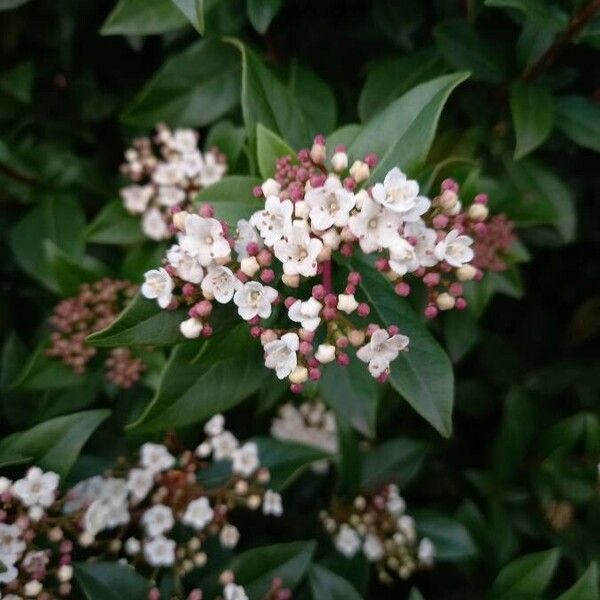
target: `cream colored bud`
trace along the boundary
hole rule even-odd
[[[348,338],[352,346],[358,347],[364,344],[365,338],[365,332],[360,330],[353,330],[348,333]]]
[[[338,250],[340,243],[340,235],[335,227],[332,227],[323,234],[321,238],[325,246],[333,250]]]
[[[353,164],[350,169],[350,174],[354,180],[358,183],[362,182],[369,178],[370,174],[370,170],[368,165],[362,161],[356,160]]]
[[[200,458],[205,458],[209,456],[212,452],[212,447],[210,443],[208,442],[203,442],[196,447],[195,454]]]
[[[276,333],[276,332],[271,329],[266,329],[261,335],[260,340],[261,338],[261,343],[263,346],[268,343],[274,341],[279,338],[278,337]]]
[[[365,201],[369,200],[369,195],[367,191],[365,190],[359,190],[355,195],[356,204],[355,205],[359,211],[362,207]]]
[[[73,576],[73,567],[70,565],[62,565],[58,570],[57,574],[57,578],[58,578],[60,582],[66,582],[71,580]]]
[[[308,232],[310,232],[310,227],[308,221],[305,219],[295,219],[292,221],[292,225],[296,227],[300,227]]]
[[[461,281],[468,281],[473,280],[477,273],[477,269],[473,265],[467,264],[458,268],[456,272],[457,278]]]
[[[310,207],[304,200],[300,200],[294,203],[294,213],[297,218],[307,220],[310,212]]]
[[[199,337],[201,333],[203,328],[203,323],[198,319],[194,318],[190,318],[180,323],[180,331],[185,338],[190,339],[194,339]]]
[[[220,266],[228,264],[231,260],[230,255],[226,255],[228,256],[218,257],[214,259],[215,264],[220,265]]]
[[[306,382],[308,379],[308,371],[306,367],[298,365],[292,372],[289,376],[289,380],[293,383],[300,384]]]
[[[242,259],[240,264],[240,268],[243,273],[249,277],[253,277],[260,268],[257,258],[254,256],[250,256]]]
[[[479,203],[475,203],[470,206],[468,210],[468,216],[471,220],[479,222],[486,220],[489,214],[489,209],[483,204]]]
[[[28,515],[31,520],[35,522],[37,522],[41,520],[45,513],[44,514],[44,510],[41,506],[37,505],[33,505],[35,506],[30,507],[28,511]]]
[[[360,496],[357,496],[354,501],[354,505],[357,510],[364,510],[366,506],[366,501],[364,497]]]
[[[188,541],[187,545],[190,551],[194,552],[198,550],[201,546],[201,542],[199,538],[195,536]]]
[[[439,309],[443,311],[452,309],[455,304],[455,298],[448,293],[444,292],[439,295],[436,300],[436,304]]]
[[[122,544],[121,540],[117,538],[110,541],[109,547],[109,551],[116,554],[117,553],[121,550]]]
[[[438,198],[437,202],[441,209],[445,211],[453,209],[459,199],[455,191],[448,189],[443,191],[441,195]]]
[[[247,505],[250,510],[255,510],[259,508],[261,504],[261,497],[256,494],[252,494],[254,495],[249,496],[247,500]]]
[[[282,277],[282,281],[286,286],[290,287],[295,288],[299,287],[300,281],[300,276],[298,275],[290,275],[284,274]]]
[[[58,526],[56,526],[49,530],[48,535],[49,540],[53,542],[57,542],[63,539],[63,533],[62,529]]]
[[[203,288],[202,293],[205,299],[210,301],[214,300],[214,296],[211,291],[205,290]]]
[[[335,360],[335,346],[328,344],[320,344],[315,355],[316,360],[323,364],[331,362]]]
[[[91,546],[94,542],[94,536],[90,533],[86,531],[85,531],[79,536],[78,541],[79,545],[83,547],[87,547]]]
[[[229,583],[233,583],[235,579],[234,578],[234,574],[232,570],[226,570],[221,573],[219,577],[219,581],[222,585],[226,585]]]
[[[348,227],[344,227],[341,232],[340,237],[341,235],[341,240],[345,242],[352,242],[356,240],[357,239],[356,237],[351,231]]]
[[[173,215],[172,220],[174,227],[180,231],[184,231],[185,225],[185,218],[189,213],[186,211],[179,211]]]
[[[460,201],[458,201],[454,206],[454,207],[445,211],[445,214],[449,216],[454,216],[458,215],[461,211],[462,209],[462,205]]]
[[[344,171],[348,166],[348,155],[344,152],[336,152],[333,156],[331,160],[332,168],[333,166],[334,171],[339,172]]]
[[[353,294],[340,294],[338,298],[338,302],[337,306],[338,310],[350,314],[356,310],[359,305],[355,298]]]
[[[235,485],[235,489],[236,493],[240,495],[244,495],[247,494],[249,488],[248,483],[244,480],[239,480]]]
[[[25,584],[23,589],[26,597],[36,597],[41,593],[43,588],[42,583],[36,580],[31,580]]]
[[[328,246],[324,245],[317,256],[317,261],[320,262],[325,262],[331,259],[332,251],[332,249]]]
[[[181,567],[181,572],[185,574],[191,572],[194,568],[194,564],[191,560],[187,559],[182,562]]]
[[[198,552],[200,553],[195,554],[193,558],[193,561],[196,566],[197,567],[201,567],[205,565],[207,561],[207,557],[206,553],[202,552]]]
[[[397,280],[400,276],[400,275],[391,269],[390,270],[384,273],[384,276],[392,282]]]
[[[326,147],[321,144],[313,144],[313,145],[310,151],[310,156],[312,161],[316,164],[324,164],[326,157]]]
[[[272,178],[268,178],[261,186],[261,190],[266,198],[270,196],[278,196],[281,189],[281,185],[276,181]]]

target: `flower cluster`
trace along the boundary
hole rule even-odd
[[[323,402],[304,402],[298,407],[289,401],[279,409],[277,417],[273,419],[270,431],[273,437],[280,440],[302,443],[325,451],[333,455],[337,454],[338,448],[337,426],[333,411],[327,409]],[[328,468],[328,460],[314,462],[311,466],[312,470],[318,473],[326,472]]]
[[[51,334],[50,344],[46,351],[47,356],[59,359],[76,373],[80,374],[84,373],[88,364],[97,354],[98,350],[88,345],[85,340],[87,336],[106,327],[111,324],[137,292],[137,286],[127,281],[106,278],[93,283],[82,285],[77,296],[65,299],[56,305],[50,318],[50,324],[53,330]],[[104,361],[105,372],[107,380],[124,389],[130,388],[139,379],[146,368],[144,362],[127,348],[116,348],[110,350]]]
[[[185,451],[176,457],[162,444],[146,443],[141,447],[138,464],[128,465],[123,460],[115,470],[82,481],[63,496],[58,496],[59,475],[32,466],[23,479],[12,482],[6,479],[0,479],[2,506],[0,514],[0,560],[5,567],[0,579],[9,593],[38,596],[44,589],[47,598],[64,597],[71,593],[72,561],[76,552],[97,556],[107,554],[114,559],[129,562],[138,569],[148,571],[168,567],[181,577],[208,562],[203,546],[208,537],[217,537],[222,548],[234,548],[238,542],[241,533],[229,520],[230,513],[237,507],[262,510],[262,514],[280,516],[283,512],[281,496],[265,487],[271,474],[259,464],[257,446],[252,442],[241,444],[230,431],[224,430],[224,418],[218,414],[205,425],[207,437],[194,452]],[[231,464],[231,475],[217,487],[203,487],[201,473],[210,466],[210,455],[215,461],[226,460]]]
[[[169,227],[171,210],[176,207],[188,207],[191,201],[202,188],[212,185],[221,179],[227,170],[226,159],[217,149],[211,149],[203,153],[198,149],[198,134],[192,129],[178,129],[172,132],[167,126],[160,124],[153,139],[145,137],[134,140],[133,146],[126,151],[125,156],[126,161],[121,167],[121,172],[131,180],[132,184],[122,189],[121,194],[125,208],[129,213],[141,216],[141,223],[144,234],[150,238],[157,241],[170,238],[173,234]]]
[[[513,245],[516,239],[514,231],[514,223],[503,214],[494,215],[487,221],[485,230],[475,237],[474,248],[475,255],[473,262],[474,266],[481,270],[498,271],[504,271],[508,267],[506,260],[508,252]]]
[[[332,537],[336,549],[347,558],[351,558],[361,551],[376,567],[380,581],[390,584],[395,576],[406,580],[415,570],[432,566],[435,556],[435,547],[427,537],[418,541],[415,523],[412,517],[405,513],[406,504],[395,485],[387,485],[372,496],[358,496],[350,506],[342,503],[334,505],[329,512],[323,511],[320,516],[325,530]]]
[[[320,379],[322,365],[335,361],[345,367],[350,361],[349,348],[355,348],[357,358],[367,364],[372,377],[386,381],[391,363],[410,343],[395,324],[385,329],[367,320],[372,306],[355,298],[362,279],[361,272],[351,270],[341,293],[333,292],[333,256],[350,257],[355,253],[376,254],[374,265],[393,283],[396,294],[404,297],[412,291],[406,277],[420,278],[427,289],[426,317],[434,317],[442,310],[466,308],[462,282],[482,277],[482,271],[471,264],[474,258],[474,240],[487,236],[487,196],[479,193],[468,208],[463,209],[456,182],[445,180],[437,197],[430,199],[420,193],[418,183],[393,167],[381,182],[365,187],[378,158],[372,154],[350,165],[344,147],[337,147],[327,167],[325,139],[318,135],[311,149],[301,150],[295,161],[286,156],[278,161],[275,178],[266,180],[255,192],[255,196],[264,198],[264,208],[254,213],[248,221],[240,219],[235,232],[215,218],[212,206],[203,204],[197,213],[180,210],[173,214],[173,227],[178,233],[177,243],[168,250],[164,267],[146,272],[142,294],[157,301],[162,308],[187,307],[189,318],[181,323],[181,332],[187,338],[212,335],[210,319],[214,304],[234,304],[240,317],[249,323],[252,336],[260,338],[265,354],[265,363],[280,379],[289,378],[293,392],[300,392],[305,381]],[[285,305],[286,324],[273,325],[279,303]],[[291,292],[298,288],[302,293],[280,293],[275,286],[279,281]],[[308,289],[300,284],[318,276],[322,279]]]

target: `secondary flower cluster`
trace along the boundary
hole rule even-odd
[[[257,446],[251,442],[241,445],[232,433],[224,429],[224,418],[218,414],[205,425],[207,437],[194,452],[184,451],[176,457],[162,444],[146,443],[141,447],[138,464],[128,466],[124,461],[113,471],[84,480],[61,497],[58,493],[59,476],[51,472],[44,473],[37,467],[30,468],[24,478],[16,481],[0,480],[2,507],[0,514],[0,559],[6,570],[0,574],[0,581],[7,586],[1,591],[37,597],[44,590],[47,599],[71,594],[72,562],[75,555],[92,556],[109,555],[111,559],[130,562],[136,569],[151,573],[155,569],[169,567],[179,578],[206,564],[208,558],[203,548],[206,538],[217,537],[223,548],[234,548],[241,534],[229,520],[229,514],[236,508],[261,509],[263,514],[280,516],[283,511],[280,494],[265,488],[271,474],[259,464]],[[210,464],[208,458],[211,454],[215,461],[226,460],[231,462],[231,476],[218,487],[208,489],[202,485],[200,475]]]
[[[235,233],[214,217],[213,207],[205,203],[196,213],[175,210],[172,227],[179,233],[177,243],[168,250],[164,267],[146,272],[142,294],[157,301],[162,308],[188,307],[188,318],[181,323],[181,332],[187,338],[212,335],[210,319],[214,304],[234,304],[240,317],[249,323],[252,335],[260,339],[265,351],[265,363],[280,379],[289,378],[292,391],[300,392],[305,381],[319,379],[322,365],[335,361],[344,366],[350,363],[349,349],[355,347],[357,358],[366,363],[372,376],[385,382],[391,362],[408,349],[409,341],[394,324],[385,329],[367,321],[372,306],[355,298],[363,276],[357,271],[349,272],[342,292],[333,291],[333,256],[350,257],[355,253],[376,254],[375,265],[393,283],[397,294],[404,297],[412,291],[406,276],[421,278],[429,294],[424,315],[434,318],[439,310],[464,309],[466,305],[461,282],[482,277],[482,272],[471,264],[474,258],[473,241],[487,236],[487,197],[480,193],[464,211],[455,181],[444,180],[439,195],[432,199],[419,194],[419,184],[394,167],[381,182],[364,188],[378,159],[373,154],[354,162],[348,170],[348,157],[343,147],[337,147],[327,167],[325,139],[318,135],[311,149],[300,151],[295,162],[289,156],[278,160],[275,177],[255,190],[255,196],[264,198],[264,208],[238,223]],[[275,306],[283,303],[288,323],[274,326]],[[274,286],[279,281],[288,288],[303,290],[298,295],[282,294]],[[318,276],[322,279],[309,292],[301,282]]]
[[[169,229],[170,217],[169,211],[175,207],[188,207],[191,201],[202,188],[212,185],[221,179],[227,170],[226,159],[217,149],[211,149],[203,153],[198,149],[198,134],[192,129],[178,129],[172,132],[165,124],[157,126],[157,131],[153,139],[145,137],[134,140],[133,146],[126,151],[125,156],[126,161],[121,167],[121,171],[133,183],[120,191],[126,209],[129,213],[141,216],[141,223],[144,234],[155,241],[171,238],[173,232]]]
[[[98,350],[88,345],[85,340],[87,336],[106,327],[111,324],[137,292],[137,286],[127,281],[106,278],[93,283],[82,285],[77,296],[65,299],[56,305],[50,318],[50,324],[53,330],[51,334],[50,345],[46,351],[47,356],[59,359],[76,373],[80,374],[84,373],[89,362],[98,354]],[[105,373],[107,380],[124,389],[129,388],[139,379],[146,368],[144,362],[127,348],[115,348],[110,350],[104,361]]]
[[[358,496],[350,506],[343,503],[335,504],[329,512],[323,511],[320,516],[325,530],[331,535],[336,549],[347,558],[353,558],[360,550],[376,567],[379,579],[384,583],[391,583],[394,577],[407,578],[418,569],[432,566],[435,556],[435,547],[427,537],[417,541],[417,534],[414,519],[405,513],[406,504],[395,485],[387,485],[371,496]]]

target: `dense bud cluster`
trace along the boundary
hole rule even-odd
[[[211,149],[203,153],[198,148],[198,134],[192,129],[179,129],[172,131],[165,125],[159,125],[153,139],[145,137],[134,140],[133,146],[126,151],[125,156],[126,161],[121,167],[121,172],[131,180],[132,184],[120,190],[124,206],[129,213],[141,216],[142,228],[145,235],[156,241],[170,238],[173,233],[169,227],[171,210],[175,208],[186,208],[201,189],[217,182],[223,177],[227,169],[225,156],[216,149]]]
[[[360,552],[376,566],[379,579],[384,583],[391,583],[394,577],[407,578],[416,570],[431,567],[435,558],[435,547],[427,537],[418,541],[415,523],[412,517],[405,513],[406,504],[395,485],[388,485],[371,496],[359,496],[349,505],[345,503],[335,503],[329,512],[323,511],[320,516],[324,529],[332,537],[335,548],[348,559]]]
[[[468,208],[463,208],[455,181],[444,180],[439,195],[432,199],[420,194],[418,183],[393,167],[381,182],[367,185],[378,158],[371,154],[351,164],[343,146],[337,147],[327,167],[325,138],[317,136],[311,149],[300,150],[296,159],[289,157],[278,159],[275,176],[254,190],[254,196],[264,198],[264,208],[237,223],[236,232],[215,218],[212,206],[203,204],[196,213],[175,210],[172,227],[178,232],[178,243],[168,250],[164,267],[147,272],[141,292],[167,310],[186,305],[189,318],[181,323],[181,333],[189,339],[213,334],[209,319],[215,304],[234,304],[240,317],[249,323],[251,335],[261,340],[265,353],[265,365],[275,371],[278,379],[288,378],[293,392],[300,392],[305,381],[320,379],[322,366],[332,361],[346,367],[354,354],[367,365],[372,376],[383,382],[388,378],[390,364],[409,346],[409,340],[395,324],[384,328],[368,319],[373,307],[355,298],[363,277],[359,270],[348,272],[342,291],[333,290],[333,258],[345,259],[355,254],[375,254],[375,267],[391,281],[397,295],[406,296],[412,291],[406,278],[420,278],[427,289],[426,317],[434,317],[441,311],[466,308],[462,282],[481,278],[483,272],[472,264],[474,239],[486,236],[487,198],[483,193],[476,196]],[[275,325],[275,305],[284,305],[287,318]]]
[[[93,283],[82,285],[77,296],[65,299],[56,305],[50,318],[50,323],[52,330],[49,346],[46,351],[47,356],[59,359],[76,373],[81,374],[85,372],[88,364],[98,353],[98,349],[89,346],[85,341],[87,336],[110,325],[131,300],[138,290],[137,286],[127,281],[106,278]],[[134,355],[132,351],[126,348],[115,348],[110,350],[104,360],[105,373],[107,380],[124,389],[129,388],[139,379],[146,368],[142,359]]]
[[[1,592],[48,599],[71,596],[72,560],[85,556],[109,556],[111,560],[131,563],[136,569],[149,573],[161,568],[169,568],[179,577],[205,565],[208,558],[203,546],[208,537],[216,537],[223,548],[234,548],[241,534],[228,518],[234,509],[243,507],[269,515],[280,516],[283,512],[281,496],[266,487],[270,477],[269,471],[260,466],[256,444],[252,442],[241,444],[231,432],[224,429],[224,418],[218,414],[205,425],[206,439],[193,452],[185,451],[175,456],[162,444],[146,443],[140,448],[139,462],[131,465],[122,462],[112,471],[82,481],[64,495],[58,493],[59,476],[32,466],[24,478],[13,482],[0,477],[0,560],[6,569],[0,573]],[[211,466],[210,456],[216,461],[228,461],[232,474],[215,488],[202,485],[202,472]],[[245,598],[228,592],[225,585],[224,598]],[[196,589],[194,598],[201,598]],[[281,598],[275,594],[268,598]]]

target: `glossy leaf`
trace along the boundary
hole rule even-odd
[[[296,153],[287,143],[274,133],[259,123],[257,127],[257,158],[259,171],[264,180],[273,177],[275,173],[276,163],[276,159],[286,156],[295,157]]]
[[[436,550],[436,560],[443,562],[454,562],[463,561],[474,556],[477,551],[469,531],[456,519],[427,511],[414,514],[417,524],[417,528],[421,536],[427,537],[434,543]]]
[[[32,94],[34,81],[35,69],[33,61],[25,61],[12,68],[12,69],[0,75],[0,90],[9,94],[19,101],[25,103],[30,103],[32,99]]]
[[[229,223],[234,227],[239,219],[247,219],[256,211],[264,207],[264,203],[254,197],[253,190],[255,186],[260,185],[261,181],[252,177],[233,175],[226,177],[220,181],[202,190],[194,199],[194,203],[198,204],[204,202],[211,203],[215,210],[216,217]]]
[[[596,563],[591,563],[589,567],[577,582],[570,588],[558,597],[557,600],[598,600],[600,597],[600,592],[598,568]]]
[[[209,131],[206,136],[205,147],[209,148],[216,146],[227,158],[228,165],[229,169],[233,168],[236,164],[241,153],[246,139],[246,130],[242,127],[238,127],[228,120],[224,120],[216,123]]]
[[[280,9],[282,4],[282,0],[247,0],[246,4],[248,17],[252,25],[259,34],[263,35],[267,30],[269,25]]]
[[[123,245],[141,242],[146,239],[141,228],[140,218],[128,213],[124,207],[123,202],[119,199],[115,199],[107,204],[98,214],[92,223],[89,224],[85,231],[86,241],[90,243]]]
[[[183,14],[177,9],[171,0],[119,0],[114,8],[105,21],[100,31],[101,35],[139,35],[160,34],[177,29],[185,25],[187,21]]]
[[[0,11],[5,11],[13,9],[21,6],[31,1],[32,0],[0,0]]]
[[[78,585],[87,600],[121,600],[125,598],[129,600],[146,600],[151,583],[137,573],[132,566],[113,562],[96,562],[94,563],[75,563],[74,568],[74,575]]]
[[[556,122],[557,127],[576,143],[583,147],[588,148],[596,152],[600,152],[600,106],[597,104],[582,96],[565,96],[557,99],[556,104],[557,117]]]
[[[507,8],[514,9],[521,12],[539,27],[544,27],[553,31],[557,31],[565,28],[568,23],[568,16],[563,12],[552,2],[541,0],[485,0],[484,4],[490,7]]]
[[[205,25],[204,12],[204,0],[171,0],[174,4],[183,14],[197,31],[200,35],[204,34]]]
[[[313,564],[310,568],[308,575],[313,600],[359,600],[362,598],[352,584],[342,577],[318,564]]]

